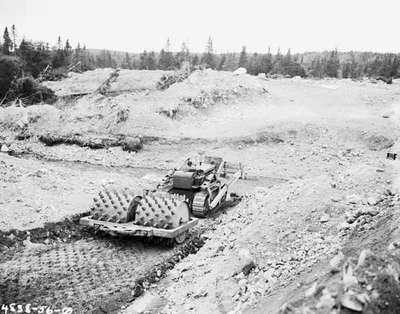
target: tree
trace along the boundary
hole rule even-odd
[[[181,50],[176,54],[175,58],[176,66],[177,68],[181,68],[183,66],[181,65],[190,61],[190,53],[188,48],[185,42],[183,42],[181,48]]]
[[[155,70],[157,67],[157,63],[155,53],[156,52],[152,51],[148,54],[146,62],[146,66],[148,70]]]
[[[237,69],[238,67],[238,58],[235,53],[229,53],[226,55],[226,59],[223,65],[222,69],[226,71],[233,71]]]
[[[9,35],[8,29],[6,26],[3,35],[3,39],[2,52],[6,55],[10,55],[11,51],[12,51],[13,45],[11,39]]]
[[[147,61],[147,52],[146,50],[144,51],[139,56],[139,69],[141,70],[146,69],[147,63],[146,65]]]
[[[167,70],[171,69],[171,59],[169,55],[170,53],[163,49],[161,49],[158,62],[158,68],[162,70]]]
[[[21,64],[18,58],[12,56],[8,56],[0,55],[0,104],[6,95],[10,88],[12,83],[19,75],[21,71]]]
[[[214,53],[213,48],[213,42],[210,36],[207,42],[206,49],[202,57],[202,59],[201,61],[206,67],[214,69],[216,68],[216,62]]]
[[[246,68],[249,74],[256,75],[261,72],[262,72],[261,67],[261,56],[257,53],[253,53],[248,59]],[[239,59],[239,63],[240,65],[240,61]]]
[[[263,73],[267,74],[267,73],[271,72],[271,71],[273,67],[273,60],[272,55],[269,47],[268,50],[267,54],[263,55],[261,61],[261,72],[259,73]]]
[[[195,54],[191,60],[191,64],[193,68],[194,67],[198,66],[200,62],[199,57],[197,54],[196,55]]]
[[[34,43],[26,40],[22,40],[18,50],[18,55],[21,59],[23,64],[23,68],[25,72],[33,76],[33,77],[37,77],[42,70],[48,65],[52,63],[52,58],[51,51],[47,50],[44,43]]]
[[[62,41],[60,36],[58,36],[57,43],[57,48],[58,50],[62,50]]]
[[[170,50],[170,41],[168,37],[164,50],[163,48],[160,52],[160,54],[158,63],[158,67],[162,70],[170,70],[175,68],[174,56]]]
[[[285,63],[290,64],[292,61],[292,57],[290,48],[289,48],[285,57],[284,60]]]
[[[330,54],[326,64],[326,73],[328,77],[338,77],[338,73],[340,68],[340,63],[337,50],[335,50],[330,52]]]
[[[13,51],[15,55],[17,48],[16,40],[17,40],[16,28],[15,25],[12,25],[11,29],[12,41]]]
[[[246,51],[246,47],[244,46],[243,45],[242,50],[239,57],[239,67],[247,68],[248,64],[248,59]]]
[[[317,56],[312,61],[310,71],[310,75],[314,77],[321,78],[325,76],[325,63],[326,63],[325,59],[321,59],[321,57]]]
[[[121,67],[127,69],[132,69],[132,63],[129,53],[126,52],[124,58],[123,63],[122,61]]]
[[[222,55],[217,67],[217,71],[218,69],[219,71],[224,69],[225,64],[227,56],[226,58],[226,54],[222,54]]]
[[[67,53],[69,53],[71,51],[72,47],[70,44],[68,39],[67,39],[65,44],[65,48],[64,48]]]

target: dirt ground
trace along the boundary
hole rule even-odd
[[[386,160],[386,152],[398,152],[400,112],[400,82],[374,84],[367,81],[286,79],[270,80],[225,72],[199,71],[161,92],[154,87],[162,71],[127,71],[112,87],[113,94],[106,96],[91,94],[75,99],[61,100],[54,106],[40,105],[25,108],[13,107],[0,109],[0,213],[0,248],[4,253],[0,261],[0,303],[31,302],[73,306],[77,313],[346,313],[354,312],[377,313],[397,313],[396,297],[383,289],[382,279],[393,283],[393,293],[397,293],[398,273],[398,196],[400,185],[398,160]],[[49,222],[57,223],[86,212],[96,191],[104,184],[116,183],[129,186],[138,191],[155,185],[168,170],[178,165],[184,158],[199,152],[221,156],[230,161],[240,161],[245,167],[247,179],[238,182],[232,191],[243,196],[242,202],[200,222],[186,245],[168,249],[134,240],[95,236],[82,229],[74,232],[83,234],[73,239],[62,236],[34,237],[34,229],[49,230]],[[58,135],[82,134],[102,138],[108,136],[138,136],[144,140],[143,149],[136,153],[123,151],[121,146],[98,149],[62,144],[48,147],[38,140],[41,135],[49,132]],[[107,69],[71,76],[64,81],[48,83],[60,94],[76,93],[77,87],[92,91],[107,74]],[[359,263],[360,256],[368,249],[368,263]],[[347,278],[357,278],[351,286]],[[39,284],[43,289],[34,291]]]

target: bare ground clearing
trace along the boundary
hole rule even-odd
[[[5,108],[0,112],[1,142],[9,151],[0,155],[0,209],[2,213],[0,228],[7,237],[21,236],[21,242],[5,241],[4,256],[0,263],[2,282],[0,297],[2,302],[63,302],[85,311],[117,312],[122,305],[126,314],[147,311],[153,313],[276,313],[280,311],[299,313],[305,308],[318,313],[326,313],[326,307],[341,314],[343,300],[329,292],[333,301],[324,303],[328,292],[304,294],[316,281],[319,288],[321,277],[329,287],[341,278],[341,270],[331,273],[330,259],[343,253],[342,264],[349,257],[357,257],[364,247],[379,254],[398,239],[398,161],[385,160],[386,151],[398,149],[400,95],[399,82],[389,85],[343,80],[266,80],[245,76],[233,77],[226,73],[198,73],[162,92],[151,89],[145,94],[122,93],[111,97],[88,96],[70,104],[60,103],[53,107]],[[102,184],[113,181],[139,189],[152,185],[169,169],[191,154],[200,151],[244,163],[249,179],[236,184],[235,191],[244,196],[241,203],[201,222],[191,241],[197,241],[190,250],[180,247],[170,250],[134,241],[85,236],[70,239],[61,232],[58,238],[53,234],[33,242],[18,233],[37,227],[46,230],[45,222],[57,222],[87,210],[92,196]],[[100,136],[119,133],[128,136],[153,136],[155,140],[145,144],[137,154],[125,152],[119,146],[95,150],[74,145],[44,146],[36,137],[46,132],[69,134],[80,131]],[[159,109],[178,109],[179,115],[173,119],[159,113]],[[366,292],[371,301],[377,293],[383,295],[381,286],[377,285]],[[197,99],[206,99],[202,108],[196,108],[186,98]],[[31,294],[33,285],[42,287],[41,296]],[[30,135],[26,140],[14,140],[22,132]],[[141,277],[148,278],[141,282],[138,294],[137,282]],[[121,111],[128,113],[120,122]],[[65,293],[72,297],[62,299]]]

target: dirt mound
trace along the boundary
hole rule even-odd
[[[93,92],[100,86],[103,81],[105,81],[112,71],[112,69],[96,69],[96,70],[79,73],[71,72],[68,74],[68,78],[58,81],[46,81],[41,84],[45,85],[54,91],[57,96],[63,96],[72,94],[76,94],[89,93]]]
[[[245,94],[246,92],[263,93],[267,93],[267,86],[266,81],[247,74],[239,75],[235,75],[231,72],[208,70],[198,70],[194,72],[184,81],[173,85],[166,91],[166,94],[172,94],[184,97],[196,97],[201,91],[206,92],[211,92],[216,90],[223,91],[229,91],[233,94]]]
[[[267,93],[267,86],[265,81],[253,76],[245,74],[239,76],[229,72],[208,70],[198,70],[192,73],[186,80],[174,84],[167,89],[164,94],[167,97],[173,95],[181,100],[186,104],[190,104],[197,108],[206,107],[219,102],[225,103],[239,97],[254,95],[261,95]]]
[[[24,130],[33,135],[51,134],[61,142],[72,142],[65,137],[75,137],[75,134],[123,134],[129,136],[179,136],[185,132],[182,128],[194,128],[192,120],[204,121],[204,117],[199,117],[201,109],[211,108],[225,105],[231,107],[235,104],[240,104],[245,98],[249,101],[254,97],[262,97],[266,95],[266,81],[246,74],[238,76],[228,72],[222,72],[207,70],[194,72],[182,82],[173,84],[164,91],[156,91],[156,82],[168,72],[158,71],[141,71],[121,70],[117,79],[111,85],[106,95],[94,94],[84,96],[74,99],[61,99],[55,103],[53,107],[16,108],[6,109],[0,119],[0,127],[10,132],[20,132]],[[111,73],[111,69],[103,69],[77,74],[72,74],[65,80],[54,82],[48,82],[58,95],[76,94],[94,91]],[[97,143],[82,144],[88,147],[99,147]],[[72,141],[78,144],[82,141]]]
[[[53,90],[57,96],[61,96],[61,97],[73,94],[86,94],[93,93],[110,75],[115,70],[108,68],[104,69],[98,69],[81,73],[70,72],[65,80],[57,81],[49,81],[43,82],[43,84]],[[167,75],[172,72],[156,70],[155,71],[141,70],[120,70],[119,75],[115,82],[112,83],[108,92],[123,92],[147,90],[155,90],[157,83],[163,75]]]
[[[24,108],[19,106],[12,106],[4,108],[0,108],[0,128],[4,133],[11,132],[20,132],[36,126],[45,125],[48,127],[52,126],[54,127],[58,126],[61,121],[61,113],[58,109],[53,106],[47,105],[35,105]]]

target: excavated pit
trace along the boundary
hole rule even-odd
[[[217,227],[218,216],[237,205],[241,198],[234,198],[210,218],[203,220],[202,224],[191,231],[190,236],[185,243],[169,248],[152,240],[127,237],[115,237],[105,234],[99,233],[78,224],[79,218],[87,214],[80,214],[56,223],[47,223],[44,227],[21,231],[15,230],[0,233],[0,248],[2,252],[0,259],[0,304],[25,304],[29,303],[33,306],[50,305],[54,308],[72,307],[75,313],[116,313],[125,305],[134,300],[159,281],[170,268],[190,254],[194,254],[205,244],[204,232]]]

